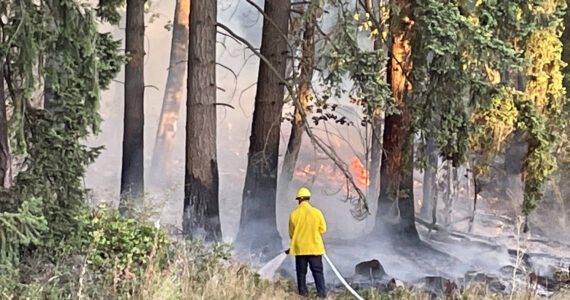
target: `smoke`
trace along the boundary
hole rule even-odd
[[[391,276],[410,281],[429,274],[463,275],[467,269],[474,267],[495,272],[500,266],[510,263],[505,249],[491,251],[487,247],[432,244],[453,256],[456,260],[447,258],[443,255],[420,253],[407,253],[391,244],[388,235],[377,235],[377,239],[351,243],[371,231],[374,220],[376,199],[368,199],[371,214],[365,221],[357,221],[350,213],[351,204],[346,201],[350,192],[343,177],[330,160],[317,150],[305,135],[295,174],[287,195],[293,195],[299,186],[308,186],[312,192],[311,204],[321,209],[327,221],[328,229],[324,236],[327,252],[343,274],[351,275],[354,267],[360,261],[378,259]],[[235,109],[218,106],[218,139],[219,195],[222,231],[225,241],[234,241],[239,225],[242,193],[245,175],[259,59],[232,38],[218,34],[217,60],[222,66],[217,67],[218,102],[231,104]],[[102,133],[88,141],[91,146],[104,145],[106,149],[95,163],[89,167],[85,181],[87,187],[92,189],[94,202],[114,202],[118,199],[121,169],[123,113],[123,88],[124,74],[122,71],[108,90],[103,92],[101,100]],[[145,133],[144,140],[145,169],[149,171],[166,81],[171,37],[172,33],[163,28],[173,17],[174,1],[156,1],[151,6],[151,13],[160,16],[146,26],[145,61]],[[184,185],[185,104],[181,109],[172,157],[173,162],[164,183],[151,182],[149,174],[145,174],[145,183],[150,205],[160,214],[161,223],[181,229]],[[356,156],[367,170],[366,140],[371,133],[360,125],[360,108],[344,99],[330,99],[339,105],[338,112],[345,116],[353,125],[322,123],[314,129],[315,134],[331,145],[340,157],[349,165]],[[244,1],[234,0],[219,0],[218,21],[226,25],[256,46],[260,46],[262,19],[258,11]],[[288,216],[297,204],[293,197],[277,202],[277,225],[285,249],[288,245]],[[468,215],[471,211],[471,196],[465,193],[455,201],[456,220]],[[281,129],[280,160],[284,153],[291,125],[285,121]],[[476,233],[494,237],[495,224],[480,223]],[[415,172],[414,192],[416,200],[421,199],[421,173]],[[116,28],[104,28],[113,32],[116,38],[124,39],[124,30]],[[292,105],[286,104],[283,115],[292,114]],[[452,229],[463,230],[467,223],[457,223]],[[426,235],[427,230],[420,228],[420,234]],[[325,18],[324,27],[332,22]],[[287,268],[291,269],[292,263],[286,261]]]
[[[259,59],[243,46],[227,36],[218,34],[217,60],[223,67],[217,67],[218,102],[231,104],[235,109],[218,106],[218,160],[220,179],[220,200],[222,227],[225,237],[230,241],[234,239],[238,227],[242,193],[247,161],[247,155]],[[153,2],[147,20],[153,15],[159,15],[146,27],[145,60],[145,134],[144,138],[145,170],[149,170],[167,75],[171,32],[163,28],[173,17],[174,1]],[[124,73],[120,72],[109,90],[103,92],[101,101],[102,133],[89,141],[89,145],[105,145],[106,149],[95,163],[89,168],[86,180],[87,187],[92,189],[95,201],[118,199],[122,150],[123,87]],[[181,110],[172,158],[173,162],[166,185],[150,181],[150,174],[145,174],[145,187],[150,201],[155,202],[158,210],[162,206],[161,217],[164,223],[180,227],[183,198],[184,172],[185,106]],[[350,204],[342,202],[346,195],[342,188],[345,183],[339,174],[336,183],[323,186],[310,184],[314,178],[295,178],[291,186],[292,192],[302,185],[314,187],[314,204],[322,209],[325,214],[339,221],[329,224],[329,235],[334,238],[361,233],[365,226],[364,222],[355,221],[350,214]],[[257,9],[242,1],[219,1],[218,21],[228,26],[256,46],[260,46],[262,19]],[[339,154],[348,163],[353,156],[363,154],[362,129],[355,126],[337,126],[330,124],[316,128],[316,133],[339,147]],[[311,163],[315,166],[322,164],[334,169],[332,163],[316,151],[305,136],[297,167]],[[286,228],[288,214],[294,207],[295,201],[279,203],[277,208],[279,231],[283,236],[287,236]],[[355,124],[359,124],[357,107],[344,105],[338,100],[341,105],[339,110],[351,118]],[[282,136],[279,153],[284,154],[291,124],[284,122],[282,128]],[[104,28],[113,32],[116,38],[124,39],[124,31],[117,28]],[[284,114],[292,113],[292,107],[289,103],[284,110]],[[256,1],[262,6],[262,1]]]

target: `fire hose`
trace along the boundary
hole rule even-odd
[[[273,275],[279,266],[280,266],[287,256],[288,250],[283,252],[274,258],[261,268],[260,268],[258,272],[262,279],[269,279],[273,277]],[[365,299],[359,295],[345,280],[329,258],[325,253],[323,255],[328,264],[331,268],[337,277],[341,282],[356,299],[361,300]]]
[[[323,256],[337,277],[346,288],[350,291],[353,296],[359,300],[364,300],[364,298],[359,295],[345,280],[333,264],[326,254],[323,255]]]

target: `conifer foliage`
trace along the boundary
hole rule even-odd
[[[102,19],[117,20],[106,13],[114,10],[116,3],[100,3],[99,11],[72,0],[49,0],[45,1],[11,0],[0,3],[0,57],[7,93],[5,99],[9,113],[9,135],[13,145],[12,152],[19,163],[13,186],[8,189],[0,189],[0,242],[1,246],[0,260],[18,260],[18,252],[23,246],[34,245],[54,246],[74,232],[77,225],[76,218],[86,196],[82,181],[87,165],[95,160],[101,148],[92,148],[85,145],[86,136],[99,131],[100,117],[98,111],[100,90],[108,87],[124,60],[119,50],[119,42],[114,40],[110,34],[97,32],[97,15]],[[41,103],[42,95],[38,94],[48,77],[50,78],[50,111],[44,110]]]

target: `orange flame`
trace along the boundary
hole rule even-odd
[[[368,171],[357,156],[353,156],[350,166],[350,168],[354,176],[355,176],[356,182],[364,186],[370,185],[369,184],[369,176]]]
[[[503,224],[504,226],[503,222],[499,221],[497,224],[497,226],[495,228],[496,232],[500,232],[503,228]]]
[[[315,175],[316,173],[316,171],[310,169],[310,164],[308,164],[300,171],[295,172],[295,175],[300,176],[311,175]]]

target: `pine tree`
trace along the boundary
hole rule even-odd
[[[164,181],[167,175],[165,171],[169,169],[171,163],[170,156],[172,149],[177,128],[179,111],[182,100],[186,67],[186,63],[188,52],[188,45],[189,29],[188,27],[190,7],[190,0],[177,0],[175,7],[174,18],[172,29],[172,38],[170,54],[170,61],[164,97],[156,137],[150,171],[150,174],[153,181]]]
[[[266,58],[279,74],[274,74],[270,67],[264,61],[260,61],[252,126],[248,156],[248,164],[242,198],[242,204],[240,224],[236,243],[246,249],[265,249],[265,255],[274,253],[281,248],[281,241],[276,224],[276,206],[277,170],[280,131],[284,93],[284,87],[278,76],[285,78],[286,67],[287,45],[288,24],[290,4],[290,0],[266,0],[264,7],[264,18],[260,53]]]
[[[42,247],[54,247],[74,234],[78,225],[77,214],[85,204],[86,192],[82,180],[88,164],[94,161],[101,149],[86,147],[84,140],[91,134],[98,132],[100,120],[98,108],[100,90],[108,87],[124,60],[119,51],[119,42],[114,40],[110,34],[96,31],[98,21],[109,21],[109,12],[115,11],[117,3],[101,3],[98,11],[83,7],[71,0],[44,1],[40,2],[11,0],[0,4],[0,38],[10,42],[0,44],[0,57],[2,61],[6,88],[5,101],[13,108],[8,135],[14,147],[12,154],[24,161],[10,189],[0,189],[0,220],[5,225],[0,228],[1,257],[17,261],[20,250],[24,250],[24,246]],[[33,95],[42,89],[46,78],[50,78],[52,94],[49,112],[33,103]],[[58,60],[57,68],[50,62]],[[44,49],[59,49],[56,53]]]
[[[121,192],[121,203],[119,209],[123,215],[127,213],[129,208],[135,208],[134,204],[139,204],[143,201],[144,191],[144,136],[143,132],[144,128],[144,19],[144,6],[145,0],[127,0],[126,33],[126,41],[125,46],[129,59],[125,69],[125,99],[124,118],[122,164],[120,194]]]
[[[221,240],[221,231],[219,215],[218,190],[219,185],[216,143],[216,61],[216,21],[217,1],[193,0],[191,6],[189,21],[190,27],[188,71],[188,88],[186,134],[186,159],[183,222],[183,233],[188,238],[202,237],[206,240]]]

